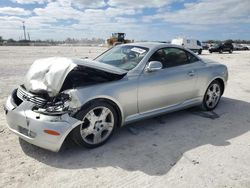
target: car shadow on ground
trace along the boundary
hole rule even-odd
[[[29,156],[43,163],[57,168],[68,169],[98,168],[110,166],[116,168],[121,168],[128,171],[141,171],[150,175],[162,175],[167,173],[179,160],[188,151],[208,144],[216,146],[225,146],[230,145],[230,140],[243,134],[249,131],[250,127],[250,103],[238,100],[226,98],[222,98],[220,104],[217,108],[214,113],[205,113],[193,108],[186,110],[169,114],[155,118],[141,121],[137,123],[126,126],[117,131],[107,144],[95,149],[89,149],[81,148],[68,141],[66,143],[63,150],[58,153],[54,153],[37,147],[20,140],[20,144],[24,152]]]

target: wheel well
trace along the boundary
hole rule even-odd
[[[224,92],[225,86],[224,81],[220,78],[216,78],[218,79],[214,79],[219,82],[222,88],[222,95]]]
[[[96,98],[98,99],[94,99],[90,101],[89,101],[81,107],[84,108],[86,108],[90,106],[94,101],[99,101],[106,102],[112,106],[115,110],[118,116],[118,127],[120,127],[122,123],[122,114],[120,109],[118,105],[113,101],[109,99],[103,98]]]

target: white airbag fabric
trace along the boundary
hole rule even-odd
[[[29,91],[35,93],[46,92],[51,97],[56,96],[59,92],[63,84],[66,77],[71,70],[77,66],[73,61],[72,59],[60,57],[51,57],[53,58],[40,59],[36,60],[32,65],[26,75],[24,83],[25,88]]]

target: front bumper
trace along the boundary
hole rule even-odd
[[[45,115],[32,111],[34,104],[28,101],[23,101],[18,107],[14,102],[11,95],[7,100],[6,104],[4,108],[9,129],[16,134],[21,138],[26,141],[32,144],[40,147],[46,149],[56,152],[59,151],[66,137],[70,132],[74,128],[82,122],[68,115],[69,114],[65,114],[61,116],[51,116]],[[58,135],[51,135],[43,131],[45,130],[53,130],[61,134]]]

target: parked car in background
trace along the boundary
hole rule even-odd
[[[202,42],[202,46],[203,50],[208,50],[210,46],[209,47],[209,43],[206,43]]]
[[[240,51],[245,50],[243,45],[241,44],[233,43],[234,50],[236,51]]]
[[[216,44],[210,47],[209,50],[210,53],[217,52],[221,53],[226,52],[232,53],[234,49],[233,45],[231,44],[233,43],[218,43],[220,44]]]
[[[242,44],[243,48],[243,50],[250,50],[250,44]]]
[[[170,112],[199,105],[203,110],[212,110],[216,108],[224,92],[228,77],[227,66],[208,60],[204,60],[189,50],[179,46],[162,43],[130,43],[116,46],[108,50],[93,60],[85,59],[75,59],[56,57],[36,60],[32,65],[27,73],[23,83],[10,94],[5,105],[5,112],[9,129],[23,139],[32,144],[54,151],[58,151],[67,137],[71,137],[76,144],[92,148],[102,145],[111,137],[115,129],[132,122]]]
[[[179,45],[186,48],[191,50],[196,53],[201,54],[203,49],[202,45],[200,41],[195,39],[194,39],[178,38],[174,38],[176,39],[172,39],[171,44],[178,45]]]

